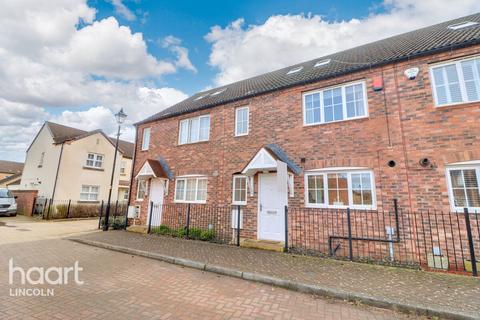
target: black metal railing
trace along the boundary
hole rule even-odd
[[[329,257],[361,262],[367,262],[453,272],[477,274],[479,261],[476,260],[480,251],[480,234],[479,213],[466,210],[462,212],[422,211],[413,212],[399,208],[395,200],[390,210],[368,210],[292,207],[284,207],[285,226],[284,249],[291,253]],[[175,237],[239,245],[242,238],[257,238],[257,211],[244,206],[200,204],[170,204],[162,205],[150,203],[146,221],[148,232]]]
[[[244,209],[239,206],[223,205],[189,204],[173,204],[161,205],[150,202],[147,223],[147,232],[152,233],[182,238],[240,245],[240,235],[243,224],[240,218],[242,217]]]
[[[475,259],[475,253],[480,251],[480,229],[478,212],[470,212],[466,209],[462,212],[444,212],[435,210],[412,212],[400,209],[395,204],[392,210],[364,210],[309,208],[288,208],[288,251],[301,254],[324,256],[363,262],[372,262],[384,264],[415,267],[446,271],[467,272],[477,275],[477,266],[480,262]]]

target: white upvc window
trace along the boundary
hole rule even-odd
[[[236,175],[234,176],[233,177],[233,189],[232,200],[232,204],[237,205],[246,205],[247,203],[247,176]]]
[[[303,110],[304,126],[333,122],[363,118],[368,116],[368,108],[366,92],[366,86],[364,81],[360,81],[330,88],[303,93]]]
[[[337,170],[339,171],[321,170],[323,171],[307,172],[305,175],[305,202],[307,207],[332,208],[345,208],[349,207],[355,209],[376,209],[376,201],[373,172],[364,170]]]
[[[86,167],[95,168],[102,168],[104,159],[103,155],[94,153],[89,153],[87,154]]]
[[[449,167],[446,169],[449,194],[451,208],[455,211],[463,211],[465,207],[480,213],[480,190],[479,186],[480,178],[480,162],[479,164],[462,166]]]
[[[38,165],[39,168],[43,166],[45,154],[45,152],[42,152],[40,156],[39,162]]]
[[[120,174],[124,175],[126,172],[126,161],[121,161],[120,170]]]
[[[137,187],[136,200],[139,201],[143,201],[147,193],[147,180],[144,180],[142,179],[137,181]]]
[[[123,200],[126,201],[128,201],[129,197],[129,189],[126,189],[124,192],[123,196]]]
[[[431,66],[430,71],[432,87],[436,106],[452,105],[457,104],[480,101],[480,57],[461,59]]]
[[[174,196],[175,202],[190,203],[206,203],[207,195],[207,178],[202,176],[198,177],[180,177],[176,179],[175,198]]]
[[[81,189],[80,198],[81,201],[98,201],[99,190],[99,186],[93,185],[82,185]]]
[[[249,131],[249,107],[247,106],[245,107],[240,107],[236,109],[235,110],[235,136],[241,136],[248,135]]]
[[[142,142],[141,149],[142,151],[147,150],[149,149],[150,137],[151,128],[145,128],[143,129]]]
[[[179,144],[186,144],[204,141],[209,141],[210,125],[210,115],[202,116],[181,120],[179,126]]]

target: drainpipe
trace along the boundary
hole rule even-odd
[[[128,203],[129,206],[130,204],[133,187],[134,174],[136,155],[136,151],[138,135],[138,128],[139,127],[135,126],[135,133],[134,152],[132,162],[131,173],[129,190]]]
[[[52,193],[51,200],[53,202],[55,194],[58,178],[60,166],[62,155],[63,154],[64,142],[62,142],[59,158],[57,167],[55,179]]]

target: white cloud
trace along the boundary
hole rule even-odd
[[[235,20],[226,27],[214,26],[204,38],[213,45],[208,63],[220,70],[215,79],[215,84],[222,85],[311,59],[404,32],[465,15],[480,11],[480,2],[476,0],[458,0],[453,6],[451,0],[384,0],[383,6],[387,12],[377,14],[373,13],[364,18],[345,21],[326,21],[319,15],[278,15],[269,17],[264,24],[244,26],[244,19]]]
[[[111,17],[95,21],[96,10],[88,6],[85,0],[7,0],[2,2],[0,13],[0,84],[0,158],[22,160],[26,149],[45,120],[56,121],[81,128],[92,129],[102,128],[109,134],[115,133],[113,113],[123,106],[129,116],[128,121],[130,125],[187,97],[184,93],[173,88],[158,88],[153,85],[155,79],[167,73],[174,72],[183,66],[156,58],[149,54],[147,46],[141,33],[133,33],[129,27],[120,25],[116,19]],[[133,138],[133,127],[127,126],[123,137]],[[52,111],[52,107],[64,111],[60,114]]]
[[[133,21],[136,20],[136,16],[135,15],[128,7],[123,4],[122,0],[111,0],[116,12],[127,20],[129,21]]]
[[[176,54],[177,59],[174,64],[178,67],[187,69],[197,74],[197,70],[191,62],[189,58],[189,53],[188,49],[180,45],[181,44],[181,40],[171,35],[164,38],[163,41],[162,46],[169,49],[172,52]]]

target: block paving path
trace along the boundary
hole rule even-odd
[[[188,240],[152,235],[137,234],[124,231],[112,231],[83,235],[81,238],[134,249],[157,253],[169,256],[197,261],[203,263],[239,270],[245,272],[252,272],[274,277],[328,288],[347,293],[354,293],[375,298],[424,307],[433,307],[439,310],[465,315],[471,318],[480,319],[480,279],[469,276],[419,271],[410,269],[390,267],[287,254]]]
[[[22,224],[18,219],[0,227],[0,319],[166,319],[336,319],[412,319],[413,317],[391,311],[322,298],[234,278],[221,276],[154,260],[84,245],[55,237],[50,233],[48,237],[44,235],[44,225],[29,224],[29,231],[18,227]],[[80,273],[80,280],[84,281],[84,285],[76,285],[70,277],[69,285],[45,286],[20,285],[18,273],[14,276],[14,283],[10,286],[8,262],[11,257],[16,267],[22,267],[26,270],[31,267],[72,267],[76,260],[83,269]],[[54,289],[54,296],[27,297],[11,296],[11,289],[32,288]],[[130,237],[126,232],[97,233],[96,240],[101,236]],[[36,236],[30,241],[23,240],[28,232]],[[11,241],[1,242],[7,239]]]

